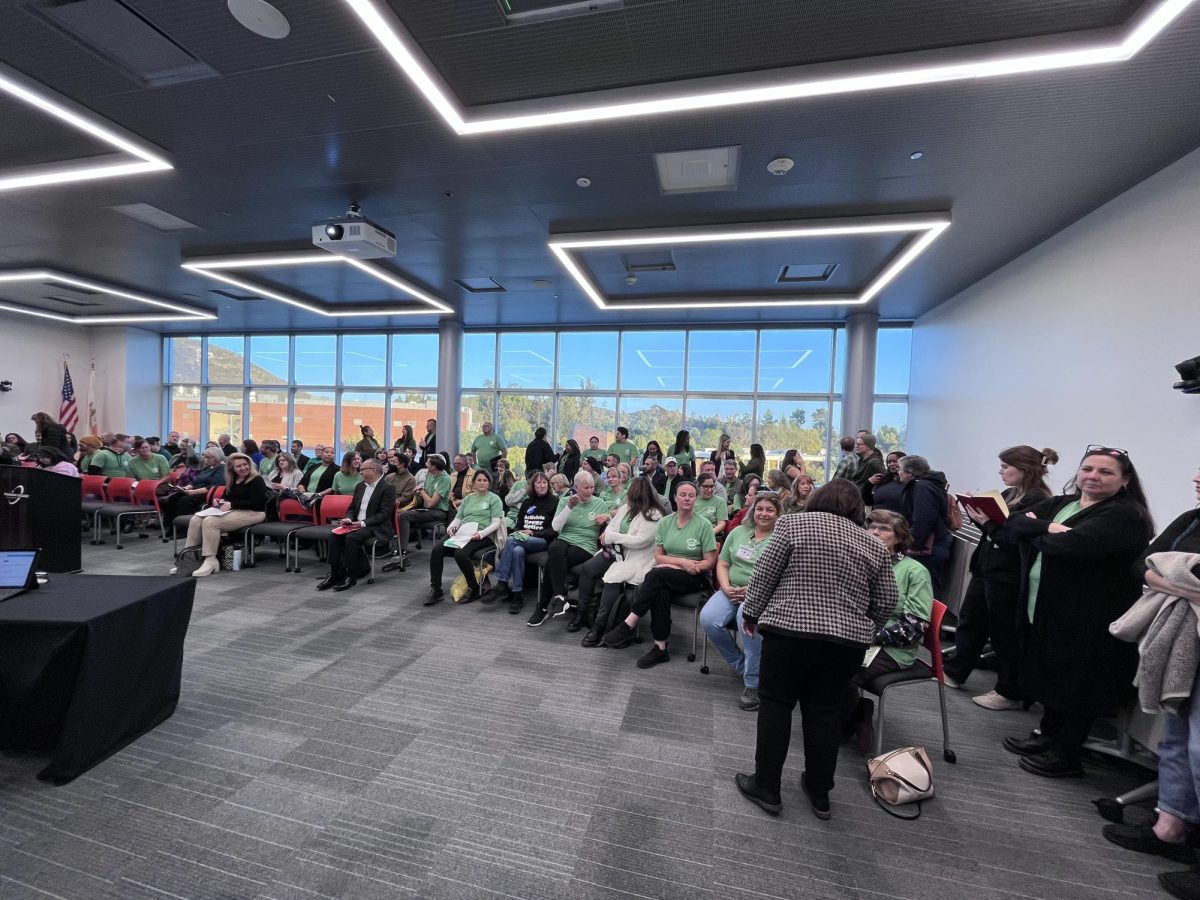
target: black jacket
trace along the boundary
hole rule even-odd
[[[539,498],[526,496],[517,506],[518,510],[513,531],[519,531],[529,529],[534,537],[538,537],[550,541],[554,539],[557,533],[551,528],[551,523],[557,509],[558,498],[551,493],[546,496]]]
[[[918,555],[928,552],[949,534],[949,523],[947,483],[944,473],[933,471],[927,475],[912,479],[904,485],[901,501],[901,513],[908,521],[912,534],[913,554]],[[867,488],[873,487],[868,483]]]
[[[558,462],[558,458],[549,442],[544,439],[535,439],[527,445],[525,452],[526,475],[536,471],[542,471],[545,464]]]
[[[371,530],[372,534],[381,540],[389,540],[394,535],[393,518],[396,496],[393,486],[381,478],[376,484],[366,510],[365,527]],[[357,520],[362,500],[367,486],[365,481],[360,481],[355,488],[346,518]]]
[[[1049,708],[1079,716],[1104,715],[1132,693],[1131,683],[1137,666],[1137,645],[1120,641],[1110,635],[1107,625],[1125,613],[1141,594],[1141,585],[1132,568],[1150,538],[1150,529],[1133,502],[1122,493],[1079,512],[1062,523],[1072,530],[1051,535],[1048,529],[1057,513],[1078,497],[1059,495],[1032,508],[1035,517],[1011,516],[1003,527],[1004,537],[1019,544],[1021,557],[1020,608],[1024,614],[1028,604],[1028,575],[1040,552],[1043,563],[1033,622],[1028,625],[1021,685],[1028,699],[1039,700]]]
[[[299,471],[303,472],[312,458],[303,453],[295,458],[295,466]]]
[[[581,454],[565,451],[561,456],[562,467],[561,472],[566,478],[573,483],[574,476],[578,472],[581,465]]]
[[[1135,562],[1134,575],[1140,580],[1144,578],[1147,567],[1145,558],[1152,553],[1171,551],[1200,553],[1200,509],[1195,509],[1178,517],[1151,543]],[[1192,570],[1200,578],[1200,565]]]
[[[234,482],[232,486],[227,487],[222,499],[229,501],[232,510],[254,511],[259,512],[265,511],[267,500],[273,493],[261,476],[254,476],[243,482]]]
[[[994,523],[989,520],[978,526],[984,536],[973,553],[970,563],[971,574],[989,581],[1008,584],[1016,584],[1020,576],[1020,554],[1018,545],[1010,536],[1005,534],[1003,524]],[[1032,491],[1024,496],[1017,504],[1009,506],[1010,516],[1021,515],[1048,499],[1048,495],[1041,491]],[[1015,492],[1013,487],[1001,492],[1007,504]],[[877,485],[876,498],[880,494]]]
[[[869,506],[873,504],[873,486],[869,480],[871,476],[878,475],[887,475],[887,469],[882,453],[876,448],[865,458],[861,457],[852,480],[860,489],[864,503]]]
[[[875,509],[882,509],[902,514],[904,485],[896,478],[889,473],[885,476],[885,480],[873,486],[871,506]]]
[[[60,451],[65,455],[69,455],[69,445],[65,428],[61,424],[52,423],[43,430],[39,437],[38,446],[52,448]]]

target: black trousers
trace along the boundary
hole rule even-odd
[[[413,509],[401,513],[398,518],[399,524],[399,538],[401,553],[407,553],[411,528],[415,526],[419,528],[428,524],[440,524],[448,522],[451,514],[446,510],[423,509]]]
[[[671,597],[695,593],[710,593],[710,586],[706,577],[690,574],[680,569],[657,567],[650,570],[638,591],[630,610],[641,618],[649,612],[651,617],[651,634],[655,641],[668,641],[671,631]]]
[[[780,792],[782,770],[787,757],[792,731],[792,712],[798,701],[801,709],[806,779],[809,787],[816,795],[832,790],[842,732],[841,722],[843,705],[851,679],[861,667],[864,648],[823,640],[786,636],[764,631],[760,672],[756,757],[756,780],[762,788],[775,794]]]
[[[331,569],[331,574],[356,576],[367,566],[366,548],[377,537],[371,528],[362,528],[345,534],[333,534],[328,545],[328,558]]]
[[[1052,749],[1058,752],[1068,760],[1078,761],[1083,743],[1087,740],[1091,727],[1094,722],[1094,716],[1082,715],[1067,711],[1045,707],[1040,726],[1041,734],[1053,741]]]
[[[593,620],[595,626],[603,626],[605,631],[615,627],[619,610],[618,606],[622,598],[624,589],[632,592],[636,591],[636,587],[631,585],[625,585],[618,583],[605,583],[601,592],[599,607]]]
[[[986,643],[990,640],[996,655],[997,669],[996,692],[1011,700],[1021,700],[1019,625],[1019,584],[993,581],[976,576],[972,578],[959,613],[955,639],[955,655],[945,664],[946,673],[957,682],[965,682],[977,664]]]
[[[900,670],[901,666],[897,663],[884,651],[880,650],[867,668],[860,667],[850,680],[843,700],[842,721],[843,731],[849,731],[865,714],[865,706],[862,702],[861,686],[879,676]]]
[[[560,540],[554,540],[549,547],[545,582],[548,582],[551,596],[560,596],[565,595],[567,588],[567,579],[571,568],[591,560],[592,553],[584,549]]]
[[[495,544],[489,537],[471,541],[466,547],[456,548],[447,546],[444,542],[440,542],[433,548],[430,561],[430,578],[432,587],[441,587],[443,575],[444,559],[446,555],[451,555],[466,579],[469,587],[473,590],[479,587],[474,568],[475,562],[488,552],[495,550]]]
[[[602,577],[615,560],[599,552],[583,565],[579,575],[578,588],[578,603],[585,608],[591,603],[595,602],[596,591]]]

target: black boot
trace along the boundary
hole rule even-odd
[[[591,603],[586,603],[577,607],[566,628],[567,632],[576,632],[590,626],[595,616],[595,604]]]
[[[589,629],[587,633],[581,641],[581,646],[586,647],[597,647],[600,645],[605,629],[603,624],[593,624]]]

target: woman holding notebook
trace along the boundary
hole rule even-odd
[[[990,640],[997,661],[997,677],[994,689],[972,699],[982,708],[999,711],[1021,708],[1020,653],[1018,638],[1021,561],[1016,542],[1002,533],[1003,523],[995,522],[979,509],[963,504],[964,511],[984,533],[970,561],[972,578],[958,615],[954,656],[945,663],[946,683],[954,687],[963,687],[977,664],[986,643]],[[1001,495],[1009,515],[1020,515],[1053,495],[1046,478],[1049,466],[1058,462],[1058,452],[1049,448],[1038,450],[1027,444],[1004,449],[999,455],[999,476],[1005,487]]]

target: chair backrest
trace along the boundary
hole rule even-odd
[[[105,487],[108,503],[133,503],[134,479],[126,477],[112,477]]]
[[[212,505],[224,498],[223,497],[226,489],[225,485],[219,485],[210,489],[208,494],[206,496],[206,502],[208,505]]]
[[[318,523],[316,511],[307,509],[298,501],[292,498],[282,498],[279,503],[278,511],[279,521],[284,522],[289,521]]]
[[[84,499],[91,498],[102,500],[106,499],[104,489],[106,478],[102,475],[83,475],[81,479],[81,485],[82,495]]]
[[[353,495],[340,495],[328,494],[321,498],[319,509],[320,521],[327,524],[346,517],[353,498]]]
[[[944,674],[940,635],[943,618],[948,606],[934,598],[932,604],[930,624],[925,633],[923,642],[931,657],[930,665],[938,682],[944,682]]]
[[[162,479],[148,479],[137,482],[133,495],[133,502],[138,505],[149,506],[157,506],[155,490],[160,483]]]

